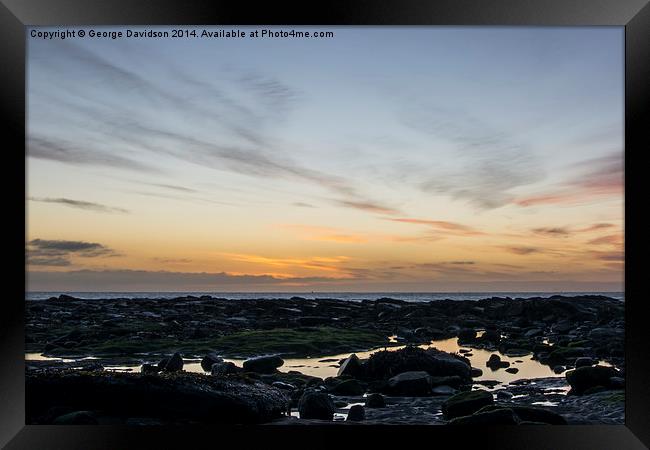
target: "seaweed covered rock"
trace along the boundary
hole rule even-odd
[[[394,351],[382,351],[372,354],[365,365],[365,375],[372,379],[387,379],[404,372],[413,372],[422,371],[433,376],[458,376],[463,379],[470,380],[471,367],[468,359],[458,355],[448,353],[432,348],[426,350],[416,347],[408,346],[400,350]]]
[[[620,373],[612,367],[596,365],[598,366],[584,366],[567,372],[566,377],[567,381],[571,386],[570,394],[582,395],[587,391],[591,389],[601,387],[605,389],[619,389],[621,384],[611,378],[620,378]]]
[[[289,397],[280,390],[249,379],[223,379],[190,373],[162,373],[156,376],[131,373],[90,372],[67,370],[63,371],[30,372],[26,373],[26,407],[29,424],[50,423],[44,419],[53,408],[63,408],[74,411],[101,411],[106,415],[123,419],[138,417],[162,419],[173,422],[222,423],[263,423],[279,417],[288,409]]]
[[[301,419],[309,419],[332,420],[335,410],[335,406],[329,395],[323,392],[307,389],[299,400],[298,409]]]
[[[461,392],[452,396],[443,403],[441,408],[445,419],[451,419],[457,417],[470,415],[476,412],[485,406],[492,405],[494,401],[491,393],[480,390],[474,390],[476,391],[465,392]]]
[[[277,368],[282,366],[285,363],[281,357],[274,355],[269,356],[261,356],[253,358],[248,359],[243,362],[243,369],[246,371],[258,373],[267,374],[275,372]]]

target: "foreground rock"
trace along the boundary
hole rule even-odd
[[[443,416],[447,419],[452,419],[458,417],[471,415],[485,406],[492,405],[494,402],[492,394],[488,392],[480,390],[475,390],[477,391],[462,392],[452,396],[443,403],[442,408]]]
[[[571,386],[570,394],[582,395],[594,389],[619,389],[623,387],[620,381],[620,373],[612,367],[602,366],[583,366],[565,373],[567,381]]]
[[[164,373],[157,375],[72,371],[26,373],[26,406],[28,423],[37,424],[53,423],[52,411],[73,411],[96,412],[125,421],[131,418],[155,418],[171,423],[263,423],[281,416],[287,411],[290,399],[281,390],[247,379],[224,379],[188,373]],[[86,417],[77,413],[76,417]]]
[[[416,347],[409,346],[397,351],[382,351],[372,354],[365,365],[365,376],[372,379],[387,379],[405,372],[424,372],[434,377],[457,376],[464,380],[471,381],[471,368],[468,358],[448,353],[432,348],[426,350]]]
[[[312,390],[306,390],[300,399],[298,409],[301,419],[318,419],[332,421],[335,410],[335,406],[329,395],[325,393]]]
[[[249,359],[243,362],[243,369],[246,371],[260,373],[265,374],[269,374],[275,372],[277,368],[282,366],[284,363],[283,359],[278,356],[272,355],[274,356],[262,356]]]

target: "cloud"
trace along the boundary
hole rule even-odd
[[[622,245],[623,241],[623,236],[618,234],[614,235],[608,235],[593,239],[589,241],[588,240],[588,244],[593,245]]]
[[[538,159],[530,147],[514,137],[494,128],[461,110],[429,105],[418,99],[413,99],[401,110],[401,120],[404,125],[420,133],[449,142],[454,155],[453,159],[459,163],[456,167],[434,167],[428,170],[429,174],[420,184],[420,188],[426,192],[435,192],[451,196],[452,198],[466,200],[479,208],[490,209],[501,207],[511,202],[513,198],[512,189],[534,183],[545,177]]]
[[[605,197],[616,197],[623,198],[624,184],[624,160],[622,151],[615,151],[605,156],[589,159],[573,165],[572,169],[578,172],[573,178],[560,184],[550,191],[518,198],[513,202],[522,207],[542,205],[577,204],[587,203]]]
[[[332,227],[295,224],[284,224],[278,226],[281,228],[286,229],[296,233],[308,240],[325,241],[344,243],[363,243],[368,241],[368,236],[350,232]]]
[[[121,156],[115,153],[104,152],[93,149],[89,145],[83,148],[74,143],[50,136],[39,136],[31,131],[27,138],[27,156],[34,158],[54,161],[76,165],[104,166],[114,168],[153,173],[159,173],[158,169],[141,163],[132,159]]]
[[[542,251],[543,250],[535,247],[516,246],[512,246],[514,247],[503,247],[505,250],[518,255],[528,255],[530,254],[541,253]]]
[[[439,231],[443,231],[448,233],[468,236],[483,235],[484,233],[473,228],[462,224],[453,222],[436,220],[431,220],[407,218],[387,218],[386,220],[403,223],[421,225],[425,225]]]
[[[294,206],[306,208],[315,208],[315,206],[311,204],[302,202],[295,202],[291,204]]]
[[[565,227],[542,227],[533,229],[533,232],[537,234],[551,236],[560,236],[565,237],[571,234],[571,231]]]
[[[374,213],[389,215],[395,215],[399,214],[399,211],[395,209],[373,202],[366,201],[352,200],[337,200],[336,203],[342,206],[357,209]]]
[[[108,148],[105,142],[121,142],[126,149],[166,156],[217,170],[224,170],[248,176],[281,179],[317,185],[336,195],[340,205],[382,214],[393,214],[395,210],[363,195],[347,180],[298,163],[285,153],[286,143],[278,140],[272,131],[283,121],[301,94],[276,78],[252,71],[232,68],[204,81],[181,71],[169,62],[162,64],[160,59],[132,70],[74,43],[62,42],[53,53],[40,44],[30,48],[30,63],[37,72],[49,76],[49,83],[58,89],[48,89],[48,107],[55,107],[59,117],[66,117],[66,130],[74,131],[76,125],[84,136],[84,147],[40,130],[37,125],[30,127],[29,156],[73,164],[87,164],[155,172],[159,170],[151,164],[144,164],[116,153],[114,147]],[[169,74],[175,84],[174,89],[163,88],[141,73],[143,67],[159,69]],[[73,87],[65,74],[72,69],[94,82]],[[127,106],[115,104],[111,97],[111,92],[129,92],[132,100]],[[176,115],[173,126],[164,125],[157,111]],[[189,133],[184,125],[189,122],[200,127],[200,133]],[[185,188],[158,182],[157,186],[187,192]],[[102,85],[99,95],[94,89],[94,85]],[[79,124],[69,120],[73,116],[79,118]],[[61,94],[67,87],[68,95]],[[35,101],[42,97],[34,95]]]
[[[112,207],[97,203],[70,199],[66,198],[46,198],[30,197],[29,201],[60,204],[74,208],[87,210],[106,213],[130,213],[127,209]]]
[[[326,277],[288,277],[284,278],[271,275],[241,275],[225,273],[154,271],[120,269],[122,270],[78,270],[62,272],[30,271],[27,278],[29,291],[36,291],[183,291],[210,291],[215,292],[232,290],[239,291],[271,289],[277,288],[307,285],[311,283],[330,282],[337,282],[338,278]]]
[[[606,223],[597,223],[587,227],[579,229],[576,231],[583,232],[590,232],[604,229],[611,228],[615,226],[614,224]]]
[[[28,264],[32,265],[47,266],[66,266],[71,265],[71,257],[91,258],[119,256],[115,251],[101,244],[81,241],[53,240],[33,239],[27,243],[26,248]]]
[[[172,190],[189,193],[194,193],[198,192],[197,190],[189,188],[183,186],[166,184],[156,183],[142,183],[144,184],[155,187],[159,187]]]

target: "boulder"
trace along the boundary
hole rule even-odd
[[[412,371],[401,373],[389,379],[386,393],[395,396],[429,396],[432,392],[428,373],[423,371]]]
[[[447,425],[516,425],[519,423],[519,419],[511,409],[498,409],[496,410],[482,412],[466,416],[456,417],[449,421]]]
[[[575,368],[590,366],[591,366],[597,363],[596,362],[593,358],[587,357],[580,357],[576,359],[574,364]]]
[[[276,371],[278,367],[281,367],[284,363],[283,359],[276,355],[272,355],[268,356],[261,356],[253,358],[248,359],[243,362],[243,369],[248,372],[252,372],[266,374],[272,373]]]
[[[145,417],[161,419],[166,422],[183,423],[188,421],[205,424],[224,423],[263,423],[282,416],[288,409],[290,399],[283,391],[255,381],[222,380],[218,378],[193,373],[179,372],[174,376],[144,376],[140,374],[108,372],[89,373],[71,370],[26,374],[25,400],[29,423],[38,423],[40,418],[45,416],[49,410],[56,407],[65,408],[69,411],[101,411],[105,415],[124,419],[132,417]]]
[[[616,383],[611,383],[611,378],[615,378],[620,375],[614,368],[610,367],[597,365],[598,366],[586,366],[571,370],[566,373],[567,382],[571,385],[571,394],[582,395],[589,389],[597,387],[610,388],[615,388]]]
[[[141,368],[141,373],[144,374],[155,374],[159,373],[161,369],[156,365],[150,364],[143,364]]]
[[[171,358],[167,362],[162,370],[165,372],[177,372],[182,371],[184,363],[181,355],[178,352],[173,354]]]
[[[332,420],[335,410],[335,406],[328,394],[309,389],[307,389],[299,400],[298,409],[301,419],[309,419]]]
[[[400,350],[394,351],[380,351],[371,355],[365,365],[366,377],[372,379],[386,379],[404,372],[423,371],[433,376],[451,376],[456,375],[469,381],[471,368],[468,359],[461,356],[448,353],[432,348],[426,350],[416,347],[408,346]]]
[[[201,366],[205,373],[206,372],[211,372],[212,370],[213,365],[217,363],[221,363],[224,361],[223,358],[218,355],[214,353],[211,353],[207,355],[201,360]]]
[[[443,416],[448,420],[457,417],[470,415],[482,408],[482,407],[490,405],[494,403],[493,397],[491,393],[481,390],[474,390],[476,391],[462,392],[454,395],[445,401],[442,405]]]
[[[509,367],[511,368],[506,368],[505,371],[512,374],[515,374],[519,372],[519,369],[515,367]]]
[[[345,375],[357,378],[362,378],[364,374],[364,368],[360,360],[356,354],[351,354],[348,358],[344,359],[340,366],[336,376],[345,376]]]
[[[510,366],[510,363],[506,361],[502,361],[499,355],[495,354],[492,354],[486,363],[486,366],[490,368],[491,370],[495,371],[501,368],[505,368]]]
[[[221,376],[239,372],[243,370],[238,367],[232,362],[218,362],[213,364],[210,371],[211,375],[216,376]]]
[[[346,420],[349,421],[361,421],[365,420],[365,410],[363,406],[361,405],[353,405],[349,410],[348,415]]]
[[[384,399],[383,395],[382,395],[378,393],[370,393],[366,398],[365,402],[365,406],[369,408],[382,408],[386,407],[385,399]]]
[[[433,395],[451,395],[456,394],[457,390],[449,386],[445,385],[443,385],[439,386],[433,387],[431,391]]]
[[[479,377],[483,375],[483,371],[479,368],[472,367],[471,370],[470,374],[472,378],[474,378]]]
[[[330,388],[329,391],[333,394],[338,395],[349,396],[353,396],[362,395],[365,391],[364,387],[355,379],[346,379],[339,382]]]
[[[86,411],[77,411],[66,414],[60,416],[55,419],[52,423],[58,425],[98,425],[98,421],[92,412]]]
[[[509,410],[513,412],[520,421],[532,422],[556,425],[566,425],[567,423],[566,419],[560,415],[547,409],[528,406],[510,405],[491,405],[481,408],[476,414],[501,410]]]
[[[477,339],[481,342],[486,342],[494,344],[499,344],[501,340],[501,334],[496,330],[487,330]]]

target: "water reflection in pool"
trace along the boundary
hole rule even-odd
[[[518,379],[528,379],[548,377],[564,377],[564,374],[555,374],[551,368],[532,359],[532,355],[511,357],[498,352],[472,348],[467,348],[471,352],[465,354],[469,359],[473,367],[480,368],[483,372],[482,376],[474,378],[475,381],[488,380],[494,380],[501,384],[505,384]],[[285,372],[295,370],[307,375],[325,378],[338,375],[338,361],[349,356],[350,352],[313,358],[284,358],[285,363],[279,370]],[[457,337],[449,339],[435,340],[430,343],[418,346],[425,349],[433,347],[451,353],[458,353],[463,347],[459,346]],[[511,367],[519,369],[515,374],[507,372],[503,369],[494,371],[486,366],[487,359],[494,353],[499,355],[503,361],[509,362]],[[186,359],[184,369],[189,372],[204,373],[199,359]],[[26,356],[26,360],[46,360],[68,362],[80,361],[78,359],[69,359],[51,358],[29,352]],[[134,363],[134,365],[106,365],[106,370],[122,370],[139,371],[141,366]],[[368,358],[374,353],[384,348],[356,353],[359,358],[363,359]],[[239,366],[243,364],[244,359],[225,359]],[[406,347],[404,346],[385,347],[389,351],[394,351]],[[395,343],[395,336],[390,336],[389,340]],[[96,359],[91,357],[83,360]]]

